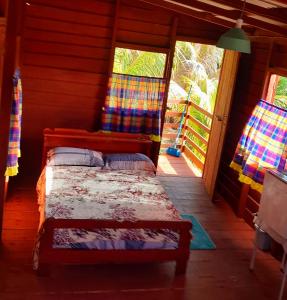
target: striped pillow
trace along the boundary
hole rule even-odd
[[[153,163],[150,158],[143,154],[139,153],[116,153],[112,154],[108,154],[104,155],[105,164],[105,168],[107,169],[116,170],[140,170],[156,172],[156,169]]]

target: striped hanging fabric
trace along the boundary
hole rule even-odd
[[[13,97],[11,113],[10,120],[10,125],[9,140],[8,151],[7,166],[5,176],[14,176],[18,174],[18,159],[20,156],[20,142],[21,132],[22,110],[22,88],[20,76],[20,72],[17,68],[13,77]]]
[[[267,169],[275,169],[279,171],[287,171],[286,159],[287,153],[287,111],[261,100],[255,108],[246,126],[240,139],[232,162],[231,163],[230,167],[239,172],[239,181],[250,185],[250,187],[262,193],[264,175]]]
[[[113,131],[131,133],[141,133],[149,135],[153,141],[160,141],[160,133],[162,106],[166,84],[166,80],[162,78],[143,77],[113,73],[109,80],[108,91],[102,116],[102,130],[107,131]]]

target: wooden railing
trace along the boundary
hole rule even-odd
[[[180,137],[180,142],[177,146],[196,166],[198,168],[203,171],[205,159],[206,155],[211,124],[212,119],[213,115],[192,101],[190,101],[187,108],[186,112],[184,116],[184,120],[182,129]],[[177,130],[179,126],[179,121],[182,113],[173,111],[167,110],[166,115],[165,129],[163,135],[162,148],[167,148],[175,139],[177,134]],[[186,101],[171,101],[168,103],[175,104],[186,104]],[[207,121],[204,125],[196,116],[200,115]]]
[[[179,121],[181,117],[182,113],[173,111],[168,108],[165,115],[165,120],[163,134],[161,144],[161,149],[165,150],[167,148],[175,141],[179,125]],[[172,104],[182,105],[187,103],[187,102],[183,100],[169,99],[168,101],[168,105],[174,105]],[[179,137],[182,138],[182,135]]]

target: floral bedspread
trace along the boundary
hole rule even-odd
[[[109,219],[121,221],[128,220],[132,221],[143,220],[179,220],[180,216],[158,180],[153,173],[141,171],[119,170],[114,171],[82,166],[55,166],[44,169],[39,179],[37,186],[40,215],[40,228],[46,218],[85,219]],[[70,229],[57,229],[54,233],[54,248],[66,248],[127,249],[140,249],[163,248],[172,249],[177,247],[178,234],[169,230],[133,229],[104,229],[86,230],[74,228]]]

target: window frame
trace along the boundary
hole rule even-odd
[[[274,97],[271,99],[267,99],[268,92],[270,84],[271,76],[274,75],[285,77],[287,77],[287,69],[279,68],[268,68],[267,73],[265,77],[264,85],[262,94],[262,98],[268,102],[269,103],[273,104],[274,102]]]

